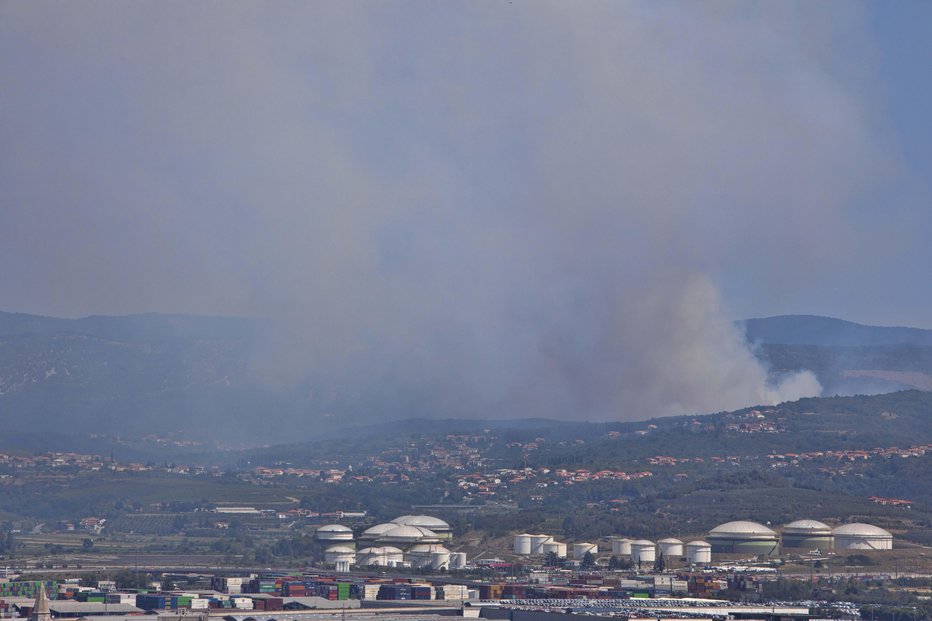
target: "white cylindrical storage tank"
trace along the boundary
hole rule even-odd
[[[402,550],[393,546],[382,546],[382,551],[385,560],[385,564],[390,567],[401,564],[403,561],[404,556]]]
[[[861,523],[853,523],[837,527],[833,530],[835,550],[890,550],[893,546],[893,537],[891,533],[881,528],[872,525]]]
[[[543,554],[547,557],[550,553],[554,553],[557,557],[566,558],[567,554],[567,547],[565,543],[552,541],[543,545]]]
[[[627,538],[612,539],[612,554],[619,556],[631,556],[631,546],[632,540]]]
[[[681,558],[684,554],[684,546],[683,542],[675,538],[666,538],[658,541],[658,550],[666,558]]]
[[[345,546],[332,546],[324,551],[325,562],[329,564],[336,564],[344,561],[351,564],[355,563],[355,552],[352,548]]]
[[[367,547],[357,551],[357,564],[361,566],[375,566],[386,565],[382,548],[376,547]]]
[[[349,572],[351,564],[349,561],[344,560],[340,560],[335,563],[335,572],[344,573]]]
[[[466,567],[467,561],[466,553],[462,552],[455,552],[450,554],[450,569],[463,569]]]
[[[648,540],[637,540],[632,542],[631,543],[631,560],[635,563],[653,563],[656,559],[656,548],[654,543]]]
[[[412,566],[417,568],[428,567],[440,568],[433,566],[435,562],[441,563],[446,568],[449,564],[449,559],[450,551],[443,546],[438,544],[420,544],[407,551],[405,555],[405,560],[410,562]],[[443,555],[442,559],[435,555]]]
[[[449,551],[435,551],[431,553],[430,564],[432,570],[450,570],[451,554]]]
[[[710,544],[701,540],[696,540],[686,544],[685,547],[687,562],[691,564],[704,564],[711,563],[712,548]]]
[[[532,542],[532,535],[524,533],[522,534],[515,535],[514,540],[514,554],[521,555],[527,555],[531,554]]]
[[[597,544],[585,542],[573,543],[573,557],[578,560],[582,559],[588,552],[594,555],[598,553],[598,548]]]
[[[539,555],[543,554],[543,545],[553,541],[553,537],[548,535],[540,534],[535,535],[531,535],[531,549],[530,553],[533,555]]]

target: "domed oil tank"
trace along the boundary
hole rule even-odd
[[[632,542],[631,543],[631,558],[634,563],[653,563],[656,559],[656,548],[654,543],[648,540],[637,540]]]
[[[532,535],[524,533],[522,534],[515,535],[514,540],[514,554],[521,555],[529,555],[531,552]]]
[[[573,543],[573,557],[578,560],[580,560],[588,553],[594,555],[598,554],[598,548],[597,544],[585,542]]]
[[[315,535],[318,540],[324,542],[348,542],[353,541],[353,531],[348,527],[338,524],[329,524],[318,528]]]
[[[690,541],[685,546],[686,557],[689,564],[704,564],[711,563],[712,548],[710,544],[702,540]]]
[[[891,533],[881,528],[869,524],[859,523],[853,523],[837,527],[833,531],[835,546],[835,550],[890,550],[893,546],[893,537]]]
[[[612,554],[618,556],[631,556],[631,546],[632,540],[627,538],[617,538],[612,540]]]
[[[766,526],[755,522],[747,521],[733,521],[718,526],[709,531],[708,540],[715,553],[734,554],[775,555],[779,554],[778,534]]]
[[[667,558],[679,558],[684,556],[684,543],[678,539],[672,538],[666,538],[658,541],[658,550]]]
[[[543,545],[551,542],[554,540],[551,535],[537,534],[535,535],[531,535],[531,549],[530,553],[533,555],[539,555],[543,554]]]
[[[834,546],[834,540],[832,529],[827,525],[816,520],[805,519],[792,522],[783,527],[781,535],[781,544],[784,549],[792,549],[830,551]]]

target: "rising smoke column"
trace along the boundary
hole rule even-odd
[[[731,323],[716,284],[763,281],[778,291],[789,274],[807,274],[822,261],[841,262],[857,245],[846,216],[852,198],[877,184],[890,168],[871,132],[859,57],[838,42],[861,33],[857,7],[712,3],[519,4],[285,5],[279,13],[246,3],[220,14],[212,5],[5,6],[3,39],[21,54],[0,60],[9,87],[0,97],[19,123],[8,125],[1,180],[11,200],[34,207],[19,216],[44,252],[25,247],[20,234],[0,232],[3,249],[23,266],[14,283],[24,298],[63,314],[157,310],[251,315],[272,318],[282,332],[255,359],[263,378],[282,387],[309,383],[335,407],[355,416],[541,416],[618,419],[725,409],[819,393],[812,374],[801,374],[773,387]],[[30,57],[29,69],[9,59]],[[28,289],[52,278],[57,286]]]

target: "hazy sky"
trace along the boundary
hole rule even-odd
[[[693,381],[717,392],[736,384],[760,395],[759,376],[723,326],[732,318],[792,313],[825,314],[868,323],[932,326],[930,171],[932,167],[930,2],[534,2],[0,2],[0,309],[65,316],[149,311],[267,316],[293,327],[303,348],[333,353],[330,363],[365,350],[367,365],[403,360],[421,376],[435,371],[434,390],[462,390],[462,376],[504,399],[542,381],[575,404],[596,409],[629,397],[640,376],[710,366]],[[662,407],[716,407],[692,385]],[[720,403],[747,401],[748,391]],[[438,354],[452,362],[434,367]],[[638,393],[638,403],[658,398]]]

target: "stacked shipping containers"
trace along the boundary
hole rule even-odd
[[[377,599],[382,600],[408,600],[412,599],[411,585],[405,584],[384,584],[380,586]]]
[[[136,597],[136,607],[146,611],[155,610],[163,610],[168,608],[170,601],[169,596],[158,594],[138,594]]]
[[[48,594],[55,594],[58,590],[58,581],[13,581],[11,582],[0,582],[0,597],[22,597],[35,598],[40,587],[45,588]]]

